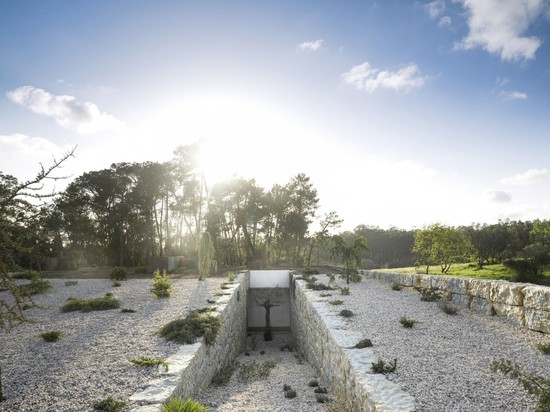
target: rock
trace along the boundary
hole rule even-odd
[[[522,306],[523,304],[523,298],[524,296],[522,290],[527,285],[522,283],[513,283],[505,281],[495,281],[491,283],[490,298],[491,301],[509,305]]]
[[[542,311],[534,309],[525,309],[525,325],[530,329],[546,333],[550,333],[550,311]]]
[[[538,286],[528,286],[523,288],[524,300],[523,304],[525,308],[534,309],[545,311],[550,311],[550,287]]]

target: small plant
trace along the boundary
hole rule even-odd
[[[398,282],[393,282],[391,285],[392,290],[397,291],[401,291],[402,289],[402,285]]]
[[[125,308],[121,309],[121,312],[124,313],[135,313],[136,311],[136,310],[128,308]]]
[[[334,283],[336,279],[335,274],[328,274],[329,279],[329,283]]]
[[[167,340],[183,344],[190,344],[194,343],[198,337],[204,336],[207,345],[212,345],[218,335],[221,325],[221,320],[218,316],[214,316],[209,314],[201,315],[196,311],[192,311],[183,319],[178,319],[170,322],[161,328],[159,334]]]
[[[121,410],[126,406],[126,402],[122,401],[117,401],[111,396],[110,396],[102,400],[98,400],[93,403],[93,408],[99,411],[110,412],[117,412]]]
[[[61,332],[56,330],[54,331],[45,332],[40,335],[43,339],[44,341],[49,342],[54,342],[58,340],[61,336]]]
[[[161,410],[163,412],[209,412],[209,409],[198,402],[190,398],[185,399],[185,401],[179,397],[171,397],[162,405]]]
[[[349,287],[341,287],[340,290],[341,295],[350,295],[350,291]]]
[[[321,292],[320,297],[330,297],[333,295],[329,293],[322,293]]]
[[[222,283],[220,286],[220,287],[222,290],[226,290],[231,289],[231,286],[230,288],[229,283]]]
[[[381,358],[377,362],[373,362],[371,367],[371,371],[375,373],[387,374],[390,373],[394,372],[396,369],[397,359],[395,359],[387,365]]]
[[[370,339],[365,338],[358,342],[354,347],[354,348],[359,349],[361,349],[374,346],[373,345],[372,342]]]
[[[65,281],[65,286],[76,286],[78,283],[78,281]]]
[[[240,381],[247,381],[254,378],[267,378],[272,370],[276,365],[275,361],[267,361],[260,363],[254,361],[252,362],[241,366],[239,370],[238,377]]]
[[[61,309],[63,313],[74,311],[88,312],[93,311],[98,311],[105,310],[116,309],[120,307],[119,301],[109,296],[104,297],[87,299],[80,299],[72,297],[68,298],[66,302]]]
[[[231,295],[231,293],[217,292],[219,293],[215,293],[214,296],[227,296]]]
[[[355,315],[352,311],[347,309],[344,309],[340,311],[339,315],[346,318],[350,318],[354,316]]]
[[[27,303],[24,303],[21,308],[23,310],[27,310],[32,308],[33,306]]]
[[[150,292],[154,294],[158,298],[166,298],[170,296],[172,292],[172,282],[169,282],[169,276],[164,269],[162,275],[158,269],[154,272],[152,283],[150,288]]]
[[[306,288],[317,291],[332,290],[334,290],[334,288],[330,286],[326,285],[322,283],[307,283]]]
[[[446,302],[442,305],[441,306],[441,310],[445,313],[449,315],[456,315],[458,312],[459,311],[457,307],[453,305]]]
[[[111,292],[107,292],[105,295],[105,297],[113,297],[113,294]]]
[[[138,358],[130,359],[129,361],[134,364],[139,366],[146,367],[151,367],[161,365],[165,368],[165,371],[168,371],[169,367],[168,363],[163,359],[157,359],[146,357],[142,355]]]
[[[316,277],[311,275],[305,274],[301,277],[306,281],[307,284],[311,284],[316,283],[317,279]]]
[[[51,283],[47,280],[43,280],[40,276],[33,276],[29,284],[21,285],[20,288],[23,293],[32,295],[44,293],[53,287]]]
[[[406,328],[412,328],[418,321],[407,318],[404,314],[400,319],[400,323]]]
[[[536,345],[536,348],[542,353],[546,355],[549,355],[550,353],[550,342],[548,343],[543,343],[545,344],[540,343]]]
[[[316,397],[317,402],[320,403],[327,403],[331,400],[330,399],[327,394],[317,394]]]
[[[442,298],[438,288],[434,288],[430,287],[432,288],[415,288],[415,290],[419,292],[421,295],[420,301],[432,302],[437,301]]]
[[[34,278],[41,278],[41,276],[38,272],[28,271],[24,271],[22,272],[18,272],[11,275],[12,280],[13,279],[24,279],[31,280]]]
[[[337,300],[331,300],[328,302],[332,305],[340,305],[344,303],[344,301],[342,300],[335,299]]]
[[[286,391],[291,389],[291,386],[286,384],[284,384],[283,387],[283,391]]]
[[[112,286],[114,287],[118,287],[122,286],[122,283],[120,281],[116,280],[115,280],[113,281],[112,282]]]
[[[538,405],[534,412],[546,412],[550,411],[550,378],[546,378],[536,374],[537,372],[527,371],[520,366],[507,359],[500,359],[500,360],[492,362],[490,367],[493,372],[500,372],[507,376],[518,381],[528,393],[538,397]]]
[[[284,391],[285,398],[291,399],[296,397],[297,395],[296,391],[293,389],[289,389]]]
[[[231,283],[232,282],[238,277],[238,273],[231,272],[229,273],[228,274],[228,279]]]
[[[308,386],[311,387],[318,387],[319,385],[319,384],[318,380],[314,379],[313,379],[309,381]]]
[[[211,299],[207,299],[207,303],[213,304],[216,303],[216,300]]]
[[[318,270],[314,268],[307,267],[301,270],[301,271],[304,275],[308,275],[319,274],[319,272]]]
[[[127,273],[125,269],[121,267],[115,267],[111,270],[110,275],[110,279],[113,281],[123,281],[127,280]]]
[[[327,389],[324,387],[319,386],[314,389],[314,393],[323,394],[324,394],[328,393]]]
[[[206,307],[198,309],[196,309],[197,312],[201,314],[208,313],[215,311],[218,308],[214,306],[211,307]]]
[[[265,355],[265,350],[262,350],[258,353],[260,353],[260,355]]]
[[[293,351],[291,346],[290,343],[288,343],[280,347],[280,351],[284,352],[285,351],[291,352]]]

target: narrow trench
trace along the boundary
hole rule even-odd
[[[325,388],[325,384],[311,366],[296,352],[290,347],[290,332],[274,332],[272,341],[265,341],[262,333],[249,333],[246,340],[246,350],[234,360],[233,367],[215,377],[212,384],[198,396],[197,400],[202,404],[210,408],[211,412],[284,411],[301,411],[308,412],[337,410],[337,403],[333,396],[329,393],[325,395],[330,400],[326,403],[318,403],[316,388]],[[294,398],[286,398],[284,389],[286,384],[297,393]],[[318,382],[318,386],[311,386],[314,382]]]

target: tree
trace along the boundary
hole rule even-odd
[[[334,229],[339,227],[343,221],[338,215],[336,211],[332,211],[324,216],[320,223],[320,228],[314,235],[310,242],[308,255],[307,256],[306,265],[309,266],[311,265],[311,261],[312,255],[314,248],[317,248],[319,254],[321,247],[329,238],[330,229]],[[319,257],[317,262],[319,265]]]
[[[341,236],[335,235],[332,239],[333,245],[330,251],[330,257],[332,258],[339,259],[344,266],[344,274],[346,279],[346,283],[349,284],[350,278],[357,273],[356,267],[360,264],[362,255],[368,250],[367,245],[367,239],[360,237],[355,238],[351,244],[347,243]]]
[[[255,299],[255,303],[265,309],[265,316],[266,330],[264,333],[264,341],[270,341],[273,339],[272,336],[270,318],[271,312],[271,308],[280,306],[284,302],[284,297],[282,289],[276,287],[274,288],[269,288],[263,289]]]
[[[199,279],[202,280],[208,276],[211,268],[213,264],[214,253],[214,249],[210,234],[207,232],[203,232],[200,241],[198,252]]]

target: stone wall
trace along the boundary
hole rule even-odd
[[[161,377],[152,381],[146,389],[131,396],[129,400],[139,402],[146,405],[133,409],[133,412],[160,412],[161,404],[171,396],[194,397],[202,390],[208,387],[214,375],[219,371],[227,367],[239,354],[245,350],[246,340],[246,316],[247,294],[249,282],[249,275],[244,273],[239,275],[233,284],[228,284],[229,288],[223,291],[231,294],[218,297],[216,303],[217,309],[211,315],[219,315],[222,321],[221,330],[212,346],[205,345],[204,338],[200,338],[195,344],[183,345],[177,353],[166,360],[170,366],[167,372],[159,365]]]
[[[371,363],[378,360],[371,348],[357,349],[353,348],[362,337],[361,331],[344,330],[345,323],[342,318],[331,312],[327,302],[318,301],[315,293],[305,288],[305,282],[293,275],[291,285],[291,315],[292,345],[320,375],[347,411],[386,412],[414,411],[414,399],[395,384],[387,380],[384,375],[374,373],[370,371]]]
[[[485,314],[502,316],[523,327],[545,333],[550,333],[550,287],[540,286],[524,283],[517,283],[500,280],[488,280],[437,275],[415,274],[405,274],[393,272],[369,271],[364,270],[363,275],[391,283],[396,282],[405,287],[436,288],[444,292],[444,298],[453,303]]]

